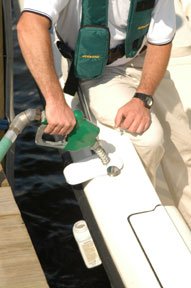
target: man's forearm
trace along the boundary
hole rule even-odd
[[[48,18],[31,13],[24,12],[19,22],[17,27],[18,33],[18,38],[21,49],[27,65],[29,68],[43,95],[47,101],[56,101],[55,96],[58,101],[63,101],[63,94],[54,66],[53,55],[51,45],[51,40],[50,35],[48,30],[50,25]]]
[[[145,58],[142,74],[141,80],[139,85],[137,89],[137,92],[145,93],[146,94],[153,95],[156,89],[163,77],[165,73],[168,63],[170,55],[172,44],[170,43],[165,45],[160,46],[148,44],[147,52]]]

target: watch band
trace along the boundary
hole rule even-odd
[[[152,107],[154,100],[153,102],[153,97],[150,95],[142,93],[136,92],[134,96],[132,97],[137,98],[138,98],[143,101],[145,107],[149,109]]]

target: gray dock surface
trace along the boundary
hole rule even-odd
[[[0,163],[0,288],[47,288],[49,287],[31,241],[24,223],[23,222],[21,215],[16,203],[11,189],[9,185],[3,172],[2,167]]]

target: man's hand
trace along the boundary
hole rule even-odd
[[[131,101],[126,104],[119,109],[116,116],[115,121],[116,127],[118,127],[127,131],[131,133],[134,133],[141,134],[148,129],[151,123],[151,117],[149,109],[145,107],[143,101],[137,98],[132,98]]]
[[[64,102],[64,104],[62,103],[58,103],[55,101],[56,102],[46,103],[46,109],[45,109],[47,121],[48,121],[48,124],[44,132],[50,134],[61,135],[65,135],[67,136],[73,129],[76,123],[76,118],[75,120],[74,114],[70,107]]]

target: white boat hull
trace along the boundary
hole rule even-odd
[[[118,155],[123,161],[123,167],[120,174],[115,177],[104,175],[98,176],[91,180],[84,183],[80,186],[73,187],[85,219],[88,225],[103,263],[113,287],[142,288],[142,287],[153,288],[163,287],[168,288],[191,287],[190,266],[191,268],[191,233],[175,206],[164,207],[161,202],[145,171],[143,166],[131,142],[126,134],[121,135],[119,132],[98,123],[100,130],[99,139],[107,152]],[[74,162],[78,162],[86,158],[91,153],[87,150],[71,153]],[[88,163],[86,168],[88,171]]]
[[[124,165],[120,175],[116,177],[104,176],[99,176],[88,182],[74,188],[75,193],[96,245],[106,271],[114,288],[153,288],[157,287],[170,288],[191,287],[190,264],[191,266],[191,232],[174,204],[164,180],[162,173],[158,176],[157,194],[153,187],[132,144],[126,135],[120,135],[120,133],[98,123],[101,131],[99,136],[106,151],[110,153],[116,153],[123,159]],[[174,41],[172,56],[168,68],[168,70],[176,86],[177,91],[186,113],[190,117],[189,113],[191,108],[190,99],[189,79],[191,63],[190,38],[191,32],[186,19],[183,15],[181,6],[179,1],[175,1],[177,16],[177,21],[181,19],[182,27],[178,26],[177,34]],[[89,155],[87,150],[79,153],[71,153],[73,160],[77,161],[81,160]]]

